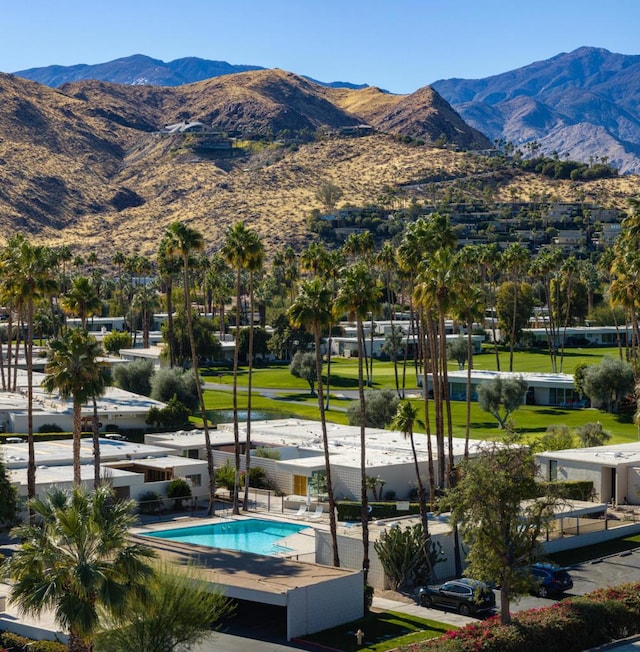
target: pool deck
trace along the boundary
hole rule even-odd
[[[285,605],[288,591],[360,572],[352,570],[321,565],[308,561],[300,561],[300,556],[312,560],[315,555],[315,536],[312,528],[328,529],[328,524],[308,523],[309,528],[285,537],[282,543],[293,550],[273,556],[259,555],[244,552],[180,543],[143,535],[155,531],[226,522],[257,517],[253,515],[228,518],[181,518],[178,522],[149,524],[144,527],[135,528],[132,535],[138,541],[152,547],[161,558],[183,564],[196,563],[202,566],[203,578],[222,587],[228,597]],[[270,514],[267,520],[278,520],[305,525],[305,521],[297,521],[288,517],[278,518]]]

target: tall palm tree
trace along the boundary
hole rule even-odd
[[[396,414],[390,424],[391,429],[403,432],[405,439],[409,437],[415,469],[418,492],[419,507],[422,521],[425,551],[426,558],[430,560],[430,538],[428,521],[427,502],[425,487],[421,476],[414,438],[414,426],[417,425],[424,428],[426,424],[419,418],[417,408],[408,400],[399,402]]]
[[[188,328],[191,353],[192,366],[196,380],[196,388],[203,422],[209,479],[209,506],[208,511],[209,515],[213,515],[215,511],[215,470],[207,417],[202,388],[198,371],[198,359],[194,334],[192,309],[190,295],[189,273],[190,259],[192,253],[204,249],[204,241],[201,233],[180,222],[173,222],[168,228],[166,234],[167,240],[166,255],[171,256],[178,255],[182,258],[183,266],[184,305]]]
[[[133,501],[116,501],[111,486],[105,485],[89,494],[77,486],[70,492],[54,489],[44,497],[29,501],[38,523],[17,526],[12,533],[22,542],[6,565],[6,571],[12,580],[9,598],[28,614],[39,615],[46,610],[52,610],[58,626],[69,634],[68,649],[73,652],[89,652],[93,649],[92,640],[100,625],[102,611],[115,615],[122,614],[133,595],[144,601],[147,592],[146,585],[154,573],[149,561],[154,556],[153,549],[130,540],[130,527],[134,524]]]
[[[245,483],[244,490],[243,509],[247,510],[249,506],[249,493],[250,477],[251,455],[251,420],[252,398],[252,389],[254,358],[254,346],[255,284],[255,275],[262,270],[264,259],[264,249],[262,241],[260,237],[256,235],[251,258],[247,262],[247,268],[249,275],[249,303],[250,309],[248,355],[248,376],[247,399],[247,408],[245,454]]]
[[[393,337],[394,333],[395,298],[393,302],[391,301],[394,296],[393,289],[394,275],[398,268],[396,249],[390,241],[386,241],[382,247],[376,258],[377,263],[384,275],[384,282],[386,290],[386,298],[390,313],[390,329]],[[398,373],[398,357],[396,352],[393,356],[394,373],[396,390],[397,395],[401,396]]]
[[[82,329],[86,330],[88,317],[102,314],[102,303],[93,284],[89,278],[84,276],[78,276],[73,279],[71,289],[61,298],[61,304],[65,312],[79,317],[81,321],[81,325]]]
[[[254,257],[261,255],[262,247],[260,239],[254,231],[246,228],[243,222],[239,222],[227,229],[224,245],[222,249],[222,253],[226,260],[236,270],[236,326],[233,371],[233,413],[235,456],[235,478],[232,509],[234,514],[239,514],[239,493],[240,459],[241,454],[239,436],[238,402],[237,381],[239,362],[239,355],[241,307],[242,272],[254,264]]]
[[[10,239],[7,249],[9,257],[4,259],[9,284],[19,310],[24,310],[26,316],[27,332],[25,353],[27,369],[28,427],[28,462],[27,481],[29,498],[34,498],[36,489],[35,478],[36,471],[33,429],[33,351],[34,307],[37,301],[46,299],[55,293],[57,287],[53,277],[54,258],[50,249],[40,246],[34,246],[21,234]],[[18,347],[16,342],[16,354]]]
[[[333,490],[324,400],[321,351],[321,330],[331,324],[332,318],[332,292],[320,278],[310,281],[306,281],[302,283],[296,300],[289,310],[289,318],[293,326],[298,327],[303,326],[313,331],[314,338],[318,405],[320,416],[323,442],[326,482],[329,507],[329,519],[333,550],[333,566],[340,566],[338,550],[337,531],[335,512],[335,500]]]
[[[165,234],[160,243],[158,254],[158,272],[165,291],[167,316],[167,340],[169,352],[169,364],[170,368],[174,367],[176,363],[176,348],[174,322],[173,293],[174,280],[178,277],[181,271],[183,262],[181,257],[169,254],[170,242],[169,236]]]
[[[82,405],[94,396],[100,388],[100,378],[102,374],[97,358],[102,354],[102,347],[94,338],[81,329],[68,329],[62,337],[49,341],[49,353],[45,369],[45,376],[42,382],[43,387],[50,393],[57,391],[63,399],[72,399],[73,407],[73,457],[74,485],[81,485],[80,451],[82,426]]]
[[[133,295],[131,304],[133,308],[140,311],[143,335],[142,346],[148,349],[150,341],[150,323],[152,319],[154,311],[158,306],[158,296],[154,287],[148,285],[144,285],[139,287]]]
[[[518,297],[523,275],[529,267],[530,261],[530,255],[528,250],[523,247],[520,243],[513,243],[505,250],[503,260],[509,275],[514,283],[513,288],[513,307],[512,322],[510,338],[510,348],[509,371],[513,373],[513,358],[515,346],[515,341],[517,318]]]
[[[358,390],[360,405],[360,460],[361,482],[361,510],[363,553],[363,569],[365,586],[367,583],[370,563],[369,554],[368,502],[367,491],[366,454],[366,413],[363,370],[364,342],[363,321],[376,305],[379,297],[380,291],[364,263],[357,263],[345,269],[336,300],[336,312],[348,312],[350,320],[355,318],[356,324],[358,347]]]

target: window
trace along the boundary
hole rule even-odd
[[[185,479],[190,482],[193,487],[200,487],[201,485],[201,474],[193,474],[191,475],[187,475],[186,474]]]
[[[558,461],[556,460],[550,460],[549,463],[549,481],[557,481],[558,477]]]

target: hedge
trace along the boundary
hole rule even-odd
[[[540,652],[578,652],[640,633],[640,582],[615,587],[597,590],[584,596],[567,599],[544,608],[532,609],[514,614],[510,625],[502,625],[498,616],[451,631],[439,638],[399,648],[406,652]]]
[[[539,495],[554,495],[567,500],[573,500],[590,501],[594,494],[594,490],[593,481],[589,480],[568,480],[564,481],[547,481],[539,483]]]
[[[67,652],[67,646],[57,641],[45,640],[34,640],[9,632],[5,631],[0,634],[0,640],[5,648],[10,652]]]

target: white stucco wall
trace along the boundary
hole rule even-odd
[[[288,591],[287,625],[287,638],[290,639],[324,630],[361,618],[364,614],[364,595],[363,578],[361,573],[347,575],[325,582]]]

